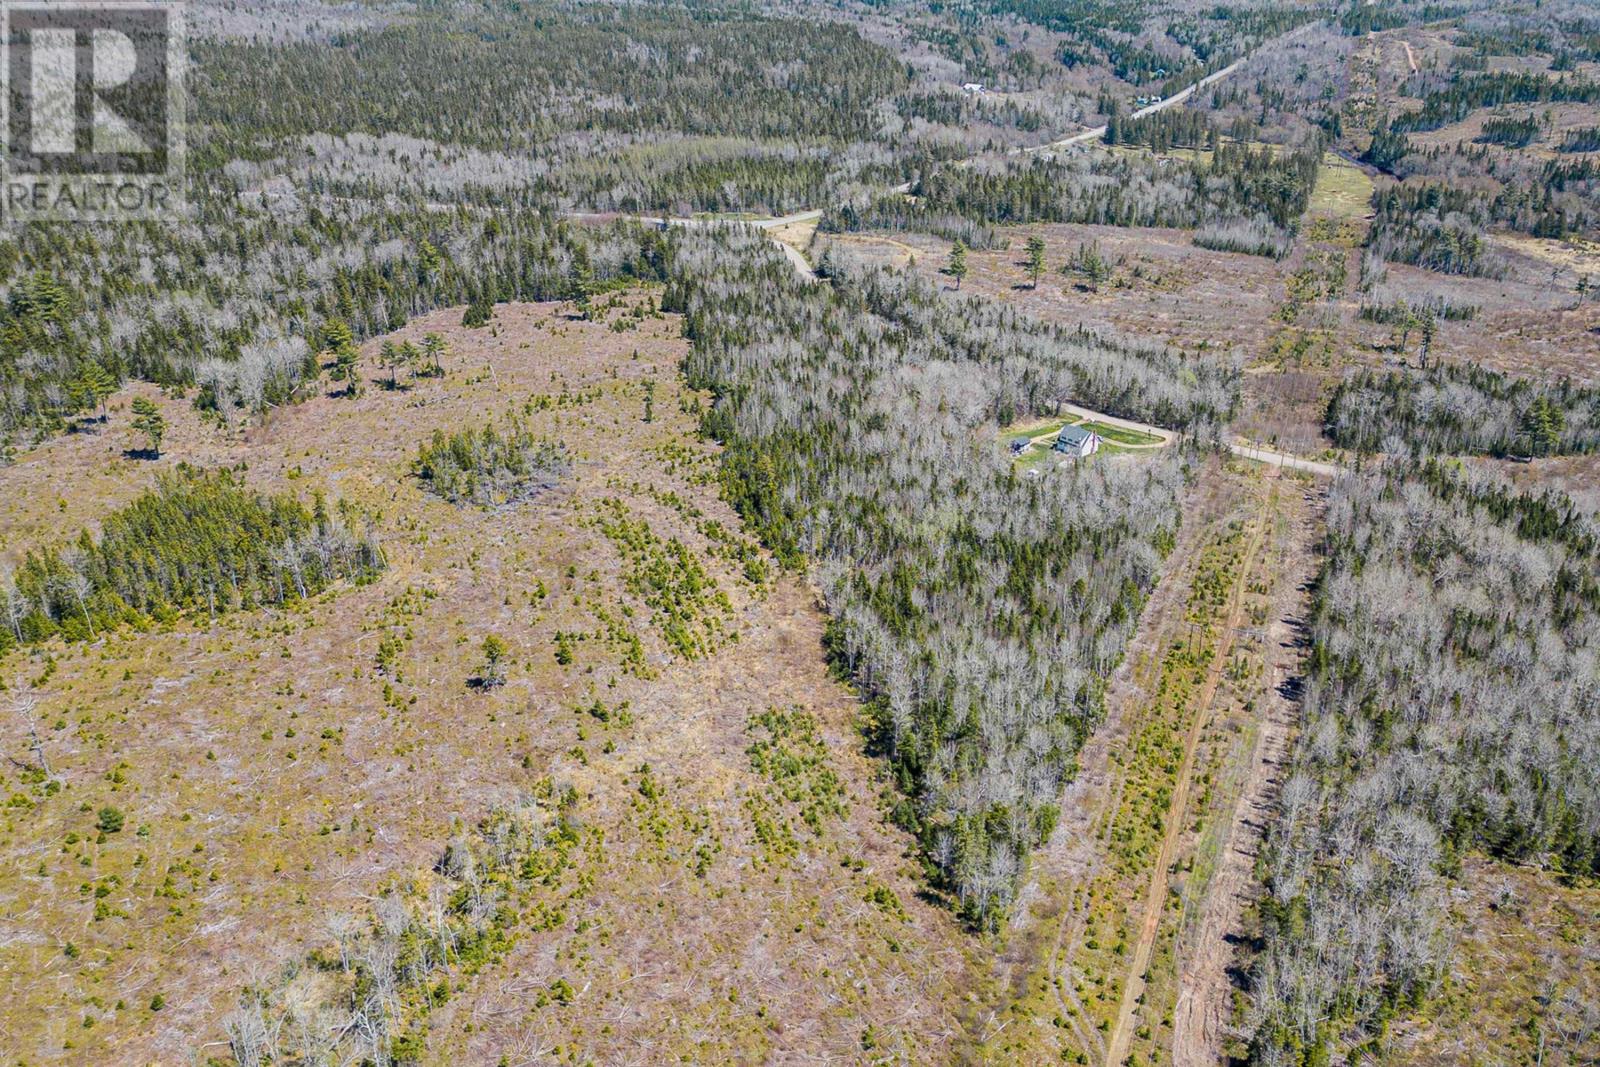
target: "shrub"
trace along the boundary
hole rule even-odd
[[[514,417],[504,435],[492,424],[450,435],[437,430],[430,442],[422,447],[413,465],[414,472],[433,492],[454,504],[470,503],[486,509],[509,507],[530,501],[556,485],[572,468],[565,446],[555,441],[535,437]]]

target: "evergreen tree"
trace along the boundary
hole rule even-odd
[[[393,390],[398,388],[397,373],[398,367],[405,361],[401,348],[392,340],[385,340],[380,347],[380,364],[389,371],[389,388]]]
[[[360,395],[359,353],[356,347],[351,329],[343,319],[335,319],[327,323],[323,329],[324,342],[333,359],[332,379],[346,383],[344,395],[352,399]]]
[[[423,365],[424,353],[412,342],[407,340],[402,342],[399,347],[399,352],[401,364],[406,367],[411,378],[416,378],[426,369]]]
[[[462,325],[468,328],[479,328],[486,325],[491,321],[493,313],[493,301],[485,295],[481,295],[474,298],[469,304],[463,315]]]
[[[360,395],[359,352],[352,346],[347,346],[334,352],[334,365],[332,376],[334,380],[345,382],[344,396],[354,399]]]
[[[1432,345],[1436,335],[1437,321],[1434,311],[1430,308],[1426,308],[1422,313],[1419,324],[1421,339],[1419,350],[1419,361],[1422,368],[1426,369]]]
[[[424,273],[429,276],[433,276],[437,274],[442,263],[442,258],[438,248],[425,238],[419,243],[419,263]]]
[[[1042,238],[1035,235],[1028,238],[1026,246],[1028,271],[1031,279],[1032,288],[1036,289],[1039,279],[1045,268],[1045,244]]]
[[[496,688],[504,684],[509,650],[505,641],[496,634],[490,634],[483,640],[482,649],[484,660],[478,680],[480,686],[485,689]]]
[[[354,337],[351,329],[347,322],[341,319],[332,319],[322,327],[323,345],[328,351],[336,353],[340,350],[354,345]]]
[[[1534,456],[1550,455],[1560,443],[1561,435],[1565,428],[1565,412],[1546,396],[1538,396],[1525,412],[1522,421],[1522,427],[1529,440],[1530,451]]]
[[[594,286],[594,281],[592,265],[586,249],[580,248],[574,256],[572,275],[572,298],[577,308],[581,319],[588,322],[593,316],[591,302]]]
[[[1063,273],[1082,275],[1087,281],[1089,289],[1097,292],[1102,284],[1111,277],[1112,269],[1100,252],[1097,242],[1081,243],[1074,256],[1063,269]]]
[[[967,258],[967,245],[958,238],[954,243],[951,250],[945,273],[954,278],[956,283],[955,288],[960,289],[962,281],[968,273]]]
[[[144,397],[134,398],[132,406],[134,416],[132,427],[136,432],[144,434],[149,442],[149,450],[155,458],[159,458],[162,442],[167,428],[164,418],[156,404]]]
[[[69,394],[74,403],[84,409],[100,409],[100,421],[106,421],[105,402],[118,386],[115,379],[100,363],[91,360],[82,364],[77,376],[69,385]]]
[[[435,332],[431,332],[425,335],[422,344],[422,350],[428,361],[428,373],[432,376],[443,376],[442,357],[448,353],[448,347],[442,336]]]

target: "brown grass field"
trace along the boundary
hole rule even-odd
[[[254,488],[349,499],[376,515],[392,566],[374,585],[334,589],[291,609],[196,620],[8,657],[0,678],[38,682],[45,751],[63,787],[51,794],[7,762],[0,836],[0,933],[7,957],[0,1052],[28,1063],[173,1063],[227,1053],[220,1022],[247,987],[270,988],[287,967],[332,944],[330,918],[362,912],[376,892],[427,875],[454,830],[546,781],[576,792],[576,816],[589,829],[580,882],[553,928],[513,927],[513,947],[427,1020],[431,1062],[517,1062],[554,1047],[605,1062],[783,1058],[796,1050],[847,1057],[868,1043],[893,1058],[940,1059],[955,1033],[970,949],[946,910],[920,900],[921,874],[879,812],[877,768],[862,754],[853,695],[830,678],[820,654],[821,619],[810,593],[791,577],[752,578],[727,549],[748,542],[713,482],[713,449],[694,435],[696,405],[675,374],[684,346],[675,320],[647,316],[627,331],[572,320],[559,305],[499,306],[492,327],[463,331],[456,308],[409,323],[401,337],[437,330],[449,339],[448,376],[390,392],[374,380],[361,398],[316,397],[239,436],[203,423],[184,400],[161,401],[173,429],[160,462],[127,460],[126,394],[103,434],[61,437],[0,472],[0,543],[7,554],[72,536],[172,464],[239,465]],[[408,462],[432,430],[476,425],[527,405],[530,429],[562,438],[579,460],[565,485],[517,511],[462,510],[422,492]],[[772,707],[799,706],[815,716],[849,808],[775,857],[756,837],[751,811],[772,793],[747,756],[749,718]],[[594,526],[607,500],[686,548],[727,602],[701,619],[717,650],[692,662],[673,652],[653,611],[630,589],[618,550]],[[514,662],[505,687],[485,694],[468,688],[488,632],[506,637]],[[110,804],[127,813],[126,829],[98,840],[94,812]],[[555,631],[588,634],[568,667],[553,657]],[[397,669],[380,675],[375,650],[384,634],[402,639]],[[0,726],[6,754],[27,755],[21,724],[9,714]],[[535,996],[559,977],[575,991],[565,1003]],[[642,766],[659,786],[650,805],[639,803]],[[644,420],[646,380],[656,382],[652,421]],[[623,653],[635,639],[644,659],[629,669]],[[594,702],[630,713],[596,720]]]

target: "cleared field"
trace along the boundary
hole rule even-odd
[[[803,253],[807,250],[818,227],[819,219],[810,219],[773,227],[768,230],[771,236]]]
[[[961,290],[1001,300],[1048,321],[1124,332],[1189,350],[1225,354],[1237,350],[1252,354],[1268,343],[1275,295],[1292,269],[1288,262],[1198,248],[1187,231],[1062,224],[1017,227],[1004,231],[1009,248],[968,252],[969,273]],[[939,273],[947,261],[950,244],[924,234],[826,235],[827,241],[878,262],[905,265],[914,260],[916,270],[929,281],[948,287],[949,279]],[[1083,246],[1095,247],[1113,267],[1112,277],[1092,290],[1080,278],[1061,271]],[[1036,234],[1046,242],[1046,272],[1033,287],[1022,252],[1027,238]]]
[[[1330,151],[1325,153],[1319,166],[1308,210],[1313,214],[1329,215],[1341,218],[1365,218],[1370,216],[1374,184],[1370,176],[1357,165]]]
[[[1068,426],[1080,426],[1098,433],[1103,439],[1095,455],[1104,456],[1144,452],[1163,446],[1167,442],[1157,435],[1072,416],[1013,425],[1001,431],[999,438],[1008,448],[1020,443],[1027,446],[1013,457],[1018,469],[1026,470],[1050,468],[1075,461],[1053,449],[1055,435]]]
[[[0,471],[4,552],[63,542],[176,462],[236,466],[251,488],[352,502],[373,516],[391,564],[379,580],[276,609],[188,619],[6,657],[0,708],[31,683],[49,776],[35,772],[22,719],[0,719],[5,809],[0,821],[0,929],[8,947],[0,1046],[29,1050],[28,1063],[186,1063],[237,1009],[266,1020],[319,1019],[356,987],[339,960],[404,907],[418,924],[455,922],[454,900],[500,892],[486,937],[431,965],[426,1004],[405,984],[402,1046],[436,1062],[494,1062],[505,1049],[583,1048],[599,1060],[641,1055],[652,1062],[854,1055],[865,1038],[893,1058],[940,1061],[953,1034],[975,942],[918,893],[924,877],[875,806],[880,770],[861,750],[854,697],[831,679],[822,658],[822,617],[801,585],[778,575],[717,494],[714,449],[694,434],[703,399],[679,384],[680,324],[651,311],[656,293],[629,294],[583,323],[562,305],[498,305],[490,327],[462,330],[459,307],[419,318],[396,336],[445,335],[447,375],[391,391],[375,381],[359,399],[313,398],[236,437],[199,420],[185,401],[155,397],[173,427],[160,462],[105,460],[133,443],[121,410],[101,436],[65,436]],[[425,492],[408,470],[421,440],[511,414],[569,446],[576,462],[568,480],[531,505],[495,513],[454,506]],[[505,847],[487,813],[497,805],[523,812],[542,828],[517,865],[463,869],[447,850]],[[488,633],[507,644],[505,684],[488,691],[472,687]],[[331,1029],[283,1025],[280,1054]]]
[[[1107,442],[1133,446],[1155,446],[1163,443],[1163,439],[1157,435],[1115,426],[1102,422],[1091,420],[1079,423],[1079,425],[1098,434]]]

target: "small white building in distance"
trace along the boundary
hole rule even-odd
[[[969,95],[977,95],[985,92],[985,86],[980,83],[966,83],[962,85],[963,92]]]
[[[1078,426],[1066,426],[1057,434],[1053,449],[1075,458],[1084,458],[1098,451],[1102,441],[1098,434]]]

